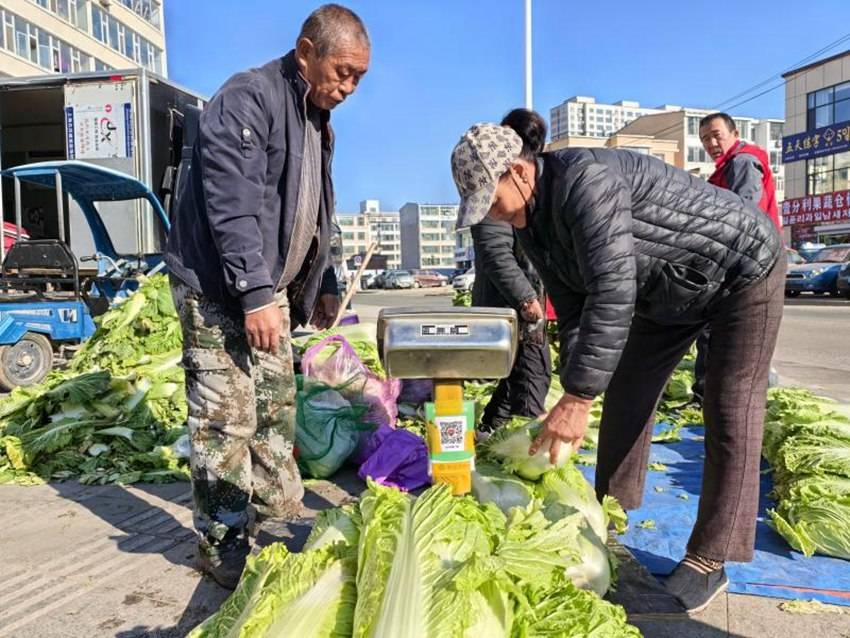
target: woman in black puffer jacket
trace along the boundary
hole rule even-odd
[[[706,454],[699,512],[684,558],[666,584],[690,612],[702,609],[727,585],[723,562],[752,560],[758,499],[759,463],[769,366],[782,314],[785,264],[779,232],[767,216],[730,191],[722,190],[653,157],[624,150],[577,148],[538,154],[533,151],[543,120],[536,113],[519,109],[508,116],[511,127],[479,123],[468,130],[452,152],[452,169],[461,197],[458,227],[472,226],[488,216],[516,226],[525,252],[538,270],[557,313],[561,346],[561,381],[566,393],[549,415],[530,452],[548,448],[554,460],[563,444],[578,447],[585,433],[592,398],[605,392],[596,477],[597,495],[615,495],[627,510],[640,506],[647,465],[655,407],[668,378],[703,326],[711,326],[710,366],[705,389]]]

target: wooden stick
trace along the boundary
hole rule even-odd
[[[354,276],[342,301],[336,318],[330,328],[335,328],[343,318],[348,304],[355,293],[358,284],[363,272],[368,265],[372,255],[379,245],[373,241],[367,250],[366,254]]]

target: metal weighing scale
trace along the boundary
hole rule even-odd
[[[425,404],[429,455],[429,472],[433,482],[450,483],[454,494],[465,494],[471,490],[471,473],[475,468],[474,452],[475,402],[463,400],[463,380],[468,379],[499,379],[509,375],[516,355],[518,334],[518,319],[514,310],[501,308],[473,308],[456,307],[449,309],[391,308],[380,310],[377,327],[378,347],[388,376],[402,379],[434,379],[434,401]]]

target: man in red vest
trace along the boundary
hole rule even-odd
[[[716,186],[733,191],[743,199],[756,205],[770,217],[781,231],[781,224],[778,213],[773,176],[767,153],[761,147],[741,140],[733,119],[727,113],[715,113],[705,117],[700,121],[699,134],[704,148],[715,162],[715,170],[708,181]]]
[[[708,181],[715,186],[733,191],[745,201],[754,204],[769,216],[781,232],[782,228],[775,195],[775,186],[768,155],[761,147],[741,140],[733,118],[726,113],[718,112],[706,116],[700,120],[699,134],[703,147],[715,162],[715,170]],[[694,400],[701,404],[704,390],[709,334],[707,329],[697,338],[697,358],[695,364],[695,382],[693,386]]]

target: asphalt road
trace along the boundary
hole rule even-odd
[[[850,403],[850,301],[805,295],[795,299],[786,300],[785,311],[773,364],[780,376],[780,384],[807,387],[818,393]],[[374,321],[381,307],[445,307],[451,304],[452,291],[448,288],[396,291],[363,291],[354,298],[353,307],[363,319]]]

